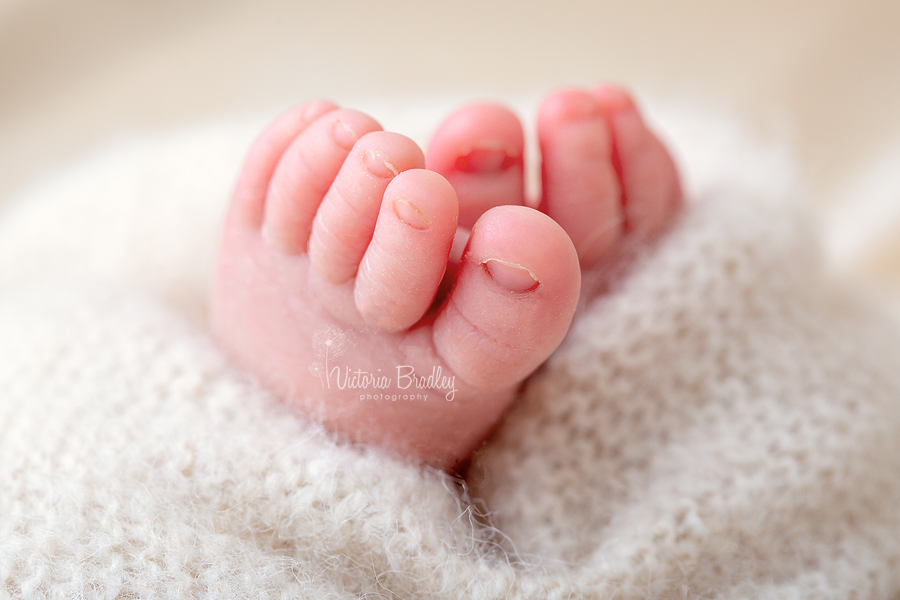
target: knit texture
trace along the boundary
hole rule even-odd
[[[607,292],[580,312],[565,343],[528,383],[509,416],[475,458],[466,483],[336,441],[279,403],[221,355],[205,329],[206,301],[219,221],[241,155],[255,125],[229,124],[121,146],[35,189],[0,215],[0,598],[559,598],[893,598],[900,590],[900,340],[891,322],[835,286],[823,275],[815,243],[788,205],[792,192],[781,155],[764,153],[729,128],[675,112],[665,128],[689,142],[679,148],[692,202],[665,238],[633,255],[625,275],[610,275]]]

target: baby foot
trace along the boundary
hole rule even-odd
[[[519,383],[557,347],[568,328],[579,296],[580,276],[576,251],[564,230],[545,214],[520,206],[501,206],[488,210],[459,201],[451,185],[441,175],[425,170],[423,152],[408,138],[384,131],[369,116],[317,101],[289,112],[266,130],[250,150],[227,214],[212,301],[212,327],[222,346],[276,392],[327,428],[352,440],[381,446],[438,467],[451,468],[469,456],[505,411]],[[460,212],[475,222],[451,287],[442,288]]]
[[[545,98],[538,112],[537,132],[542,156],[542,196],[539,208],[562,226],[573,240],[583,269],[597,273],[627,250],[662,232],[682,203],[682,193],[674,162],[662,143],[645,125],[633,101],[625,92],[609,86],[588,90],[564,90]],[[478,104],[465,107],[446,119],[433,138],[427,156],[427,167],[447,177],[459,194],[461,204],[482,209],[503,204],[524,204],[523,133],[517,117],[507,109],[496,105]]]

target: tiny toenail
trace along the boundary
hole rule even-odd
[[[343,148],[349,150],[355,144],[359,137],[352,127],[345,123],[337,119],[332,126],[332,136],[336,143]]]
[[[603,116],[602,106],[599,100],[587,93],[579,94],[572,94],[559,108],[558,117],[563,120],[570,121],[593,119]]]
[[[431,223],[424,213],[419,210],[417,206],[408,200],[401,198],[396,198],[393,202],[393,208],[396,215],[402,222],[413,228],[422,231],[431,228]]]
[[[512,148],[500,143],[491,143],[487,142],[475,147],[457,158],[455,167],[459,171],[471,173],[478,173],[489,174],[501,172],[515,165],[520,155]]]
[[[311,121],[310,115],[314,113],[313,109],[319,107],[319,103],[316,101],[305,104],[301,109],[300,114],[301,121],[305,124],[309,124]]]
[[[364,162],[367,169],[370,173],[379,177],[392,177],[397,175],[398,171],[389,161],[389,157],[384,153],[378,150],[369,149],[364,152]]]
[[[500,259],[484,259],[482,264],[487,272],[496,283],[507,290],[515,292],[523,292],[535,290],[539,284],[538,278],[528,269],[521,265]]]
[[[600,86],[594,89],[594,95],[602,104],[608,110],[614,112],[625,110],[631,110],[635,109],[635,104],[631,97],[621,89],[609,86]]]

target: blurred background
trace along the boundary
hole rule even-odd
[[[138,0],[0,0],[0,199],[52,169],[118,138],[246,113],[273,114],[311,97],[327,97],[350,106],[373,97],[407,103],[430,97],[510,98],[567,85],[616,80],[663,97],[692,99],[727,110],[763,136],[789,140],[820,203],[827,204],[845,181],[880,155],[900,134],[900,4],[894,0],[758,0],[752,3],[703,0],[610,2],[606,1],[470,0],[318,1]]]

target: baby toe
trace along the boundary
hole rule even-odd
[[[321,202],[313,222],[309,245],[309,260],[319,277],[333,284],[341,284],[354,277],[373,235],[385,191],[395,176],[410,169],[421,168],[424,164],[424,157],[421,150],[412,140],[399,134],[379,131],[363,136],[348,155],[343,165]]]
[[[381,130],[380,125],[371,117],[353,110],[342,109],[327,112],[304,129],[284,152],[273,172],[266,195],[262,230],[264,239],[272,247],[285,254],[303,254],[306,250],[314,216],[322,200],[355,143],[366,133]]]
[[[570,236],[577,250],[582,266],[587,267],[595,263],[619,241],[622,233],[623,214],[620,199],[621,190],[613,164],[613,149],[612,140],[600,101],[585,90],[565,90],[549,96],[540,107],[538,117],[538,133],[542,156],[542,173],[543,187],[542,210],[561,225]]]
[[[622,90],[609,86],[595,88],[592,93],[600,102],[613,139],[615,164],[622,190],[622,200],[624,215],[624,229],[626,234],[638,237],[651,237],[659,233],[682,204],[682,193],[678,173],[673,159],[659,138],[648,128],[630,96]]]
[[[260,134],[251,147],[241,169],[229,209],[229,224],[257,229],[261,226],[265,200],[271,180],[281,157],[293,141],[312,123],[325,114],[338,108],[333,103],[322,100],[315,100],[296,107],[282,115],[272,123]]]
[[[431,305],[444,274],[457,224],[458,204],[456,194],[451,185],[439,174],[421,169],[402,172],[386,187],[372,238],[359,267],[354,290],[356,305],[367,324],[381,330],[397,331],[409,328],[421,319]]]
[[[474,104],[459,109],[446,118],[434,134],[426,156],[426,167],[443,175],[457,191],[460,207],[459,225],[470,229],[483,213],[494,206],[524,203],[524,169],[523,164],[524,134],[518,117],[506,107],[494,104]]]

